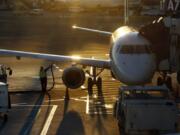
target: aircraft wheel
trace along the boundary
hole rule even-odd
[[[162,77],[158,77],[157,82],[157,84],[158,86],[163,85],[164,81],[163,81]]]
[[[98,90],[102,90],[102,78],[100,77],[98,77],[97,82],[97,86]]]
[[[93,93],[92,86],[93,88],[93,82],[92,78],[88,78],[88,94],[91,96]]]
[[[122,119],[118,121],[118,123],[120,135],[126,135],[125,128],[125,117],[123,113],[120,117],[122,117],[119,119]]]
[[[178,123],[175,123],[175,132],[178,132]]]
[[[178,71],[177,74],[177,80],[180,85],[180,71]]]
[[[117,103],[118,105],[117,100],[114,104],[113,110],[113,114],[114,118],[117,118],[116,114],[117,116],[116,112],[117,108]],[[118,125],[119,125],[119,124],[118,123]]]
[[[168,76],[165,83],[167,87],[171,90],[172,90],[172,78],[169,76]]]
[[[5,123],[8,119],[8,115],[6,114],[4,114],[4,121]]]

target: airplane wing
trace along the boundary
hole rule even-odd
[[[95,29],[88,28],[86,27],[82,27],[74,25],[73,24],[72,28],[75,29],[87,31],[92,32],[99,33],[112,36],[113,33],[108,31],[104,31]]]
[[[26,57],[30,58],[43,59],[52,61],[63,62],[74,62],[78,64],[80,64],[86,66],[92,66],[100,68],[105,68],[109,69],[110,67],[110,60],[105,60],[97,59],[87,58],[75,57],[71,56],[57,55],[52,54],[38,53],[30,52],[20,51],[8,50],[4,49],[0,49],[0,55],[12,56],[16,56],[17,58],[20,57]]]

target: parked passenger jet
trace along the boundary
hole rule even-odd
[[[99,32],[103,34],[111,35],[112,46],[110,50],[110,56],[108,60],[97,59],[87,58],[83,58],[68,56],[49,54],[38,53],[30,52],[19,51],[0,49],[0,55],[14,56],[19,57],[27,57],[31,58],[44,59],[52,61],[65,62],[74,62],[81,65],[85,66],[89,66],[93,67],[93,72],[92,76],[88,80],[88,90],[92,90],[92,86],[95,84],[100,88],[102,84],[102,79],[97,76],[101,73],[96,73],[96,68],[107,69],[111,71],[113,77],[122,82],[128,85],[141,85],[151,81],[152,78],[156,69],[156,62],[153,54],[150,49],[150,42],[144,37],[136,30],[130,27],[126,26],[120,27],[116,31],[112,33],[110,32],[84,28],[75,26],[73,28],[86,30],[95,32]],[[74,89],[79,87],[84,84],[85,77],[85,73],[83,69],[76,66],[71,66],[63,71],[62,79],[65,85],[69,88]]]

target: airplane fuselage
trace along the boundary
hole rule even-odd
[[[131,85],[135,85],[144,84],[151,81],[152,78],[156,69],[155,58],[152,53],[150,49],[150,42],[140,35],[139,32],[132,28],[131,27],[123,26],[116,30],[112,35],[112,47],[110,51],[111,66],[111,70],[115,77],[117,79],[126,84]]]

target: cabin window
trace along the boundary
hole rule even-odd
[[[119,53],[120,52],[122,54],[146,54],[151,52],[149,46],[147,45],[123,45],[120,49]]]

